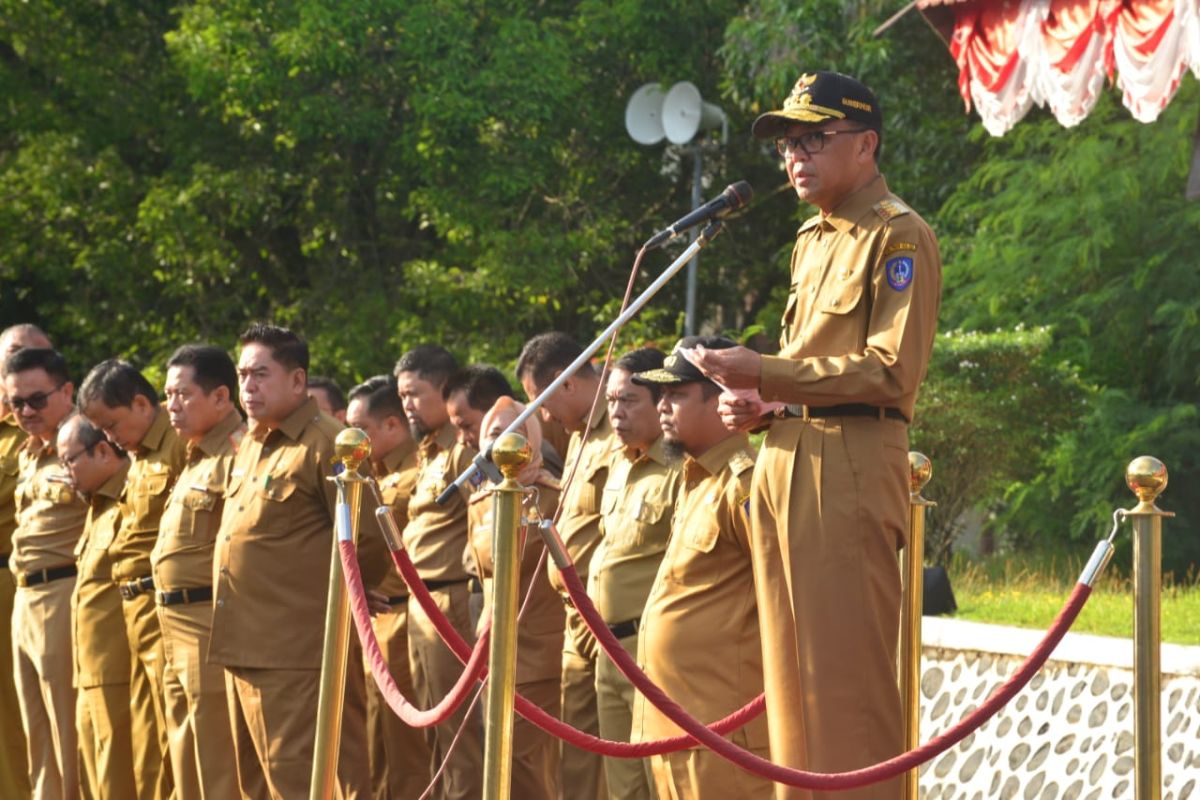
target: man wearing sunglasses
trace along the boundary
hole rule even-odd
[[[29,436],[20,449],[15,497],[16,526],[9,566],[17,585],[12,622],[15,678],[22,722],[27,740],[28,772],[34,797],[75,797],[79,791],[70,617],[70,605],[77,569],[73,555],[84,525],[87,506],[73,488],[56,451],[56,433],[71,413],[73,388],[63,356],[50,348],[19,349],[4,362],[4,390],[17,422]]]
[[[15,797],[27,795],[29,790],[26,772],[25,741],[12,672],[11,623],[15,586],[6,576],[0,574],[0,797]],[[13,531],[16,525],[14,499],[17,477],[19,448],[27,437],[11,413],[6,400],[3,381],[0,375],[0,572],[7,572]],[[11,353],[27,347],[50,348],[52,343],[40,328],[28,323],[11,326],[0,333],[0,366]]]
[[[748,429],[771,423],[754,475],[751,502],[753,556],[764,652],[764,672],[772,759],[824,773],[857,769],[895,756],[902,747],[901,707],[895,674],[900,594],[897,552],[904,543],[908,513],[908,427],[932,347],[940,296],[941,268],[936,239],[926,223],[889,190],[877,167],[883,119],[877,97],[859,81],[836,72],[803,74],[780,110],[761,115],[752,126],[755,137],[774,140],[796,195],[819,212],[800,227],[791,261],[791,287],[782,324],[781,350],[777,356],[762,356],[743,347],[703,351],[698,364],[712,380],[748,395],[722,397],[722,416],[730,427]],[[835,795],[842,799],[899,798],[899,780]],[[785,404],[769,418],[762,417],[763,400]],[[776,796],[794,796],[782,786]]]

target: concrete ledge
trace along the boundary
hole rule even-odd
[[[924,647],[960,650],[1023,657],[1028,656],[1044,636],[1045,631],[1003,626],[938,617],[923,617],[922,642]],[[1051,655],[1049,660],[1133,670],[1133,639],[1084,634],[1068,633]],[[1163,644],[1161,650],[1161,667],[1163,675],[1200,677],[1200,646]]]

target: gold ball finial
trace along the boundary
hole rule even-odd
[[[932,477],[933,471],[931,459],[917,451],[909,451],[908,456],[910,471],[910,490],[911,494],[919,496],[925,486]]]
[[[1168,486],[1168,472],[1165,464],[1155,457],[1143,455],[1138,457],[1131,461],[1126,470],[1126,483],[1129,488],[1137,497],[1140,502],[1152,504],[1161,492]]]
[[[532,457],[532,450],[527,439],[522,435],[515,433],[506,433],[499,437],[492,446],[492,460],[507,479],[515,479],[519,473],[530,461]]]
[[[335,440],[335,458],[342,463],[348,472],[354,472],[362,462],[368,459],[372,451],[370,439],[364,431],[358,428],[346,428],[339,432]]]

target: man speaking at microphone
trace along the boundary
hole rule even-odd
[[[868,766],[896,755],[903,745],[902,715],[896,675],[900,590],[897,550],[904,545],[908,514],[908,428],[932,347],[940,298],[941,268],[936,238],[927,224],[889,190],[878,168],[883,118],[876,96],[859,81],[832,71],[801,75],[781,109],[761,115],[752,126],[755,138],[774,140],[796,195],[819,211],[800,227],[791,260],[791,288],[783,318],[780,354],[766,357],[743,347],[701,351],[697,364],[713,381],[742,392],[723,394],[720,407],[726,426],[747,431],[771,423],[752,477],[751,544],[764,653],[764,676],[772,760],[818,772],[840,772]],[[777,785],[776,797],[899,798],[899,779],[854,791],[808,794]],[[763,403],[784,404],[768,417]]]

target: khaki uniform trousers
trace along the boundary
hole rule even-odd
[[[25,734],[21,724],[21,714],[15,687],[12,630],[12,620],[16,588],[11,575],[0,569],[0,797],[22,800],[30,796],[27,767]]]
[[[771,797],[773,782],[748,772],[706,749],[699,748],[652,756],[649,760],[656,797],[660,800],[755,800]],[[768,748],[745,748],[764,759],[769,757]]]
[[[629,742],[631,733],[633,709],[636,692],[632,685],[606,654],[599,654],[596,670],[596,693],[600,735],[607,740]],[[652,778],[647,759],[624,759],[603,757],[603,766],[609,796],[623,800],[652,800],[651,788]],[[635,634],[619,640],[623,648],[636,660],[639,635]]]
[[[156,612],[152,593],[145,593],[121,602],[131,654],[132,672],[129,688],[131,697],[133,758],[136,765],[137,797],[141,800],[167,800],[171,798],[174,784],[170,766],[163,688],[163,664],[164,660],[161,630]]]
[[[372,676],[366,666],[367,706],[367,723],[372,790],[375,800],[417,800],[429,784],[431,755],[423,731],[408,726],[397,717],[386,704]],[[415,698],[408,649],[408,614],[407,601],[402,601],[389,612],[376,615],[373,620],[373,626],[390,671],[397,686],[406,698]]]
[[[467,718],[469,703],[464,703],[445,723],[424,729],[432,757],[431,771],[435,773],[445,760],[446,765],[432,796],[449,800],[477,800],[482,794],[482,722],[477,705]],[[417,705],[423,708],[432,707],[449,693],[464,667],[443,642],[415,598],[410,597],[408,605],[409,617],[409,654]],[[437,605],[467,642],[474,642],[475,636],[470,620],[468,582],[464,581],[431,591]],[[461,727],[462,733],[447,761],[447,750]]]
[[[178,800],[236,798],[239,792],[236,771],[231,769],[235,756],[225,692],[224,667],[207,663],[207,652],[211,632],[212,602],[198,602],[156,607],[162,634],[164,659],[163,690],[170,761]]]
[[[751,543],[764,655],[764,675],[771,754],[775,762],[819,772],[840,772],[861,768],[893,757],[902,749],[903,733],[896,667],[900,590],[897,550],[904,540],[908,517],[907,429],[900,421],[860,417],[809,420],[789,419],[772,424],[754,469],[751,509]],[[853,791],[807,793],[778,785],[778,798],[810,797],[822,800],[894,800],[902,794],[899,779]]]
[[[224,671],[227,701],[235,752],[238,778],[243,797],[253,800],[308,800],[312,775],[320,678],[320,669],[278,669],[226,667]],[[337,774],[337,796],[343,800],[365,800],[370,796],[369,765],[366,753],[365,687],[359,671],[348,669]],[[352,646],[349,664],[362,663],[361,650]]]
[[[596,692],[596,667],[600,654],[598,644],[574,606],[567,606],[566,613],[561,688],[563,721],[580,730],[595,735],[600,734]],[[609,796],[606,788],[602,757],[563,742],[561,746],[561,767],[562,785],[572,800],[602,800]]]
[[[12,620],[13,667],[22,723],[26,733],[30,783],[34,800],[52,800],[75,797],[79,791],[77,741],[75,725],[75,692],[73,686],[73,670],[70,602],[75,583],[74,578],[66,578],[16,590]]]
[[[116,683],[78,689],[77,696],[76,723],[79,741],[79,755],[82,789],[81,796],[90,800],[124,800],[137,796],[133,762],[129,683]]]

